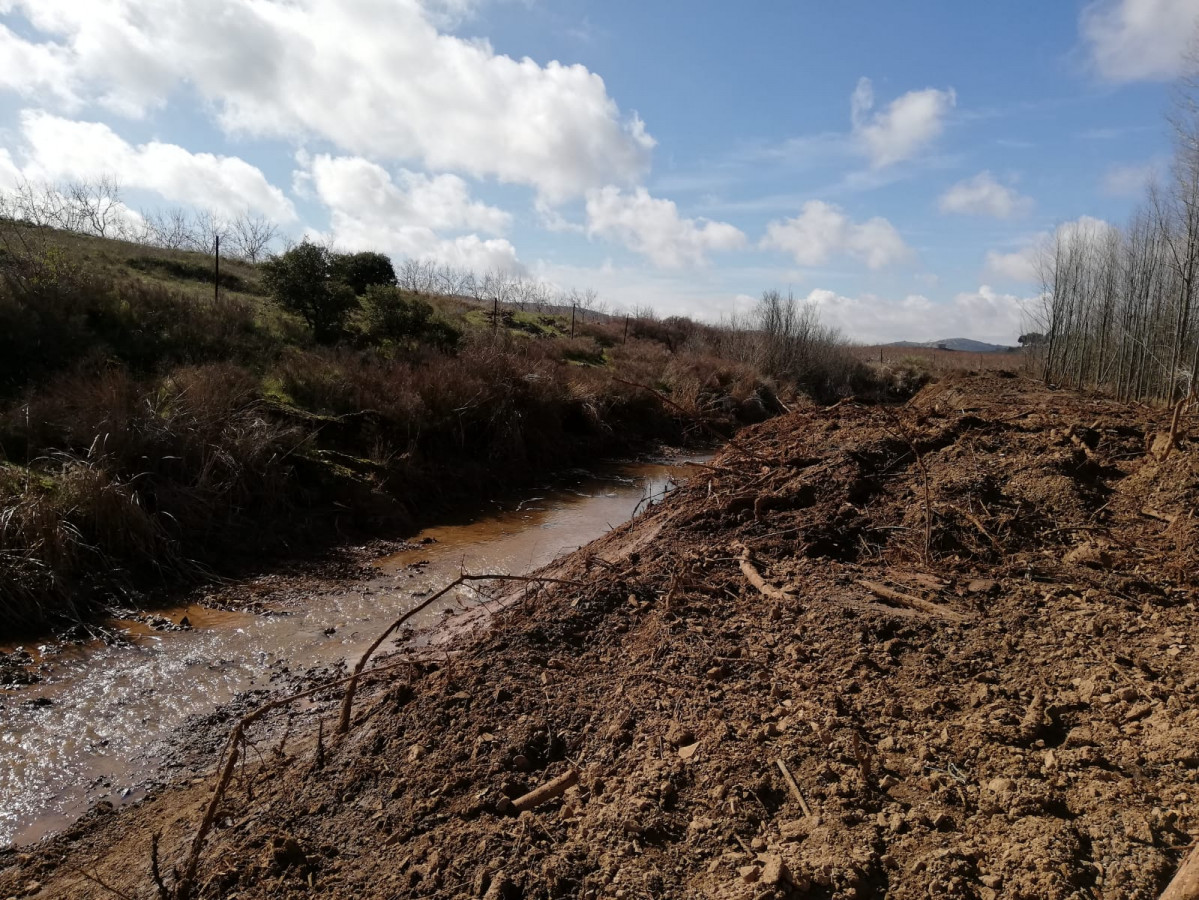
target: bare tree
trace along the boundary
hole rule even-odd
[[[68,204],[73,207],[73,229],[101,237],[111,237],[118,230],[127,210],[121,198],[121,185],[114,176],[103,175],[69,183],[61,190]]]
[[[270,219],[260,214],[252,215],[248,212],[244,212],[232,220],[227,227],[232,254],[251,263],[256,263],[265,258],[271,245],[277,238],[279,234],[278,226]]]

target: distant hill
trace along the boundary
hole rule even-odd
[[[902,341],[895,342],[883,345],[889,347],[935,349],[940,349],[963,352],[983,353],[1002,352],[1010,352],[1020,348],[1016,347],[992,344],[960,337],[922,342]]]

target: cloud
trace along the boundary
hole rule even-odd
[[[456,172],[530,186],[557,203],[606,184],[632,184],[648,169],[653,140],[636,114],[624,115],[607,92],[603,79],[583,66],[518,60],[497,53],[485,39],[467,39],[440,32],[436,23],[469,10],[471,3],[441,2],[434,13],[415,0],[93,0],[6,0],[3,6],[24,16],[38,36],[25,39],[6,29],[0,33],[0,85],[73,108],[94,102],[125,115],[142,115],[186,87],[214,108],[218,122],[229,134],[327,142],[341,152],[387,160],[414,161],[431,170]]]
[[[703,219],[681,218],[674,201],[653,197],[642,186],[627,194],[614,185],[588,192],[586,203],[587,235],[619,241],[632,250],[644,256],[660,267],[676,268],[688,265],[705,265],[710,252],[737,250],[746,244],[745,234],[730,224]]]
[[[293,205],[278,187],[272,186],[261,171],[240,158],[190,152],[177,145],[154,141],[135,146],[125,141],[106,124],[68,120],[40,111],[24,110],[19,119],[25,146],[26,161],[21,175],[32,180],[71,180],[113,175],[125,188],[152,191],[169,201],[205,209],[221,215],[234,216],[246,211],[261,213],[278,222],[287,223],[297,218]]]
[[[895,100],[883,110],[874,110],[874,93],[870,79],[862,77],[851,97],[851,114],[854,136],[859,145],[870,159],[873,168],[878,169],[912,158],[942,133],[945,119],[956,103],[956,94],[952,89],[942,90],[930,88],[906,93]]]
[[[1056,241],[1069,242],[1075,240],[1094,242],[1116,233],[1117,229],[1107,221],[1084,215],[1077,219],[1062,223],[1052,232],[1046,231],[1034,235],[1027,239],[1020,248],[1013,252],[987,251],[984,269],[987,276],[1007,281],[1035,284],[1041,281],[1041,263],[1046,253]]]
[[[1040,279],[1038,268],[1038,252],[1036,247],[1030,246],[1014,252],[988,251],[985,258],[985,270],[987,274],[1001,280],[1025,283],[1037,283]]]
[[[1163,167],[1160,159],[1146,163],[1110,166],[1101,178],[1102,191],[1110,196],[1130,198],[1139,197],[1144,194],[1150,183]]]
[[[1034,204],[1031,198],[1021,195],[1016,191],[997,182],[989,171],[983,171],[972,178],[961,181],[949,188],[939,199],[940,212],[1000,218],[1008,218],[1029,212]]]
[[[910,255],[910,250],[892,224],[884,218],[874,217],[862,223],[854,223],[840,207],[821,201],[809,201],[803,205],[800,215],[790,219],[773,221],[768,224],[766,234],[759,245],[764,249],[773,249],[790,253],[800,265],[815,266],[822,265],[835,255],[845,254],[864,261],[870,269],[877,269],[905,259]]]
[[[524,270],[510,241],[502,238],[481,238],[476,231],[499,236],[510,226],[510,214],[472,198],[465,180],[450,174],[431,176],[401,169],[394,176],[380,165],[359,157],[335,157],[323,154],[310,158],[301,153],[298,158],[301,167],[294,176],[299,188],[329,209],[330,225],[327,237],[348,250],[380,249],[398,256],[434,260],[480,272],[495,268],[511,271]],[[473,232],[446,236],[445,232]]]
[[[422,226],[435,230],[466,229],[501,235],[509,226],[512,218],[507,212],[472,199],[467,183],[458,176],[449,174],[431,176],[400,169],[395,180],[384,167],[360,157],[338,157],[322,154],[310,159],[301,154],[299,161],[307,166],[298,173],[299,179],[324,203],[335,211],[353,211],[358,218],[382,226]]]
[[[1196,21],[1199,17],[1199,0],[1096,0],[1081,10],[1079,26],[1090,65],[1101,78],[1112,82],[1157,81],[1170,80],[1183,72],[1188,47],[1195,34]]]
[[[825,323],[839,329],[850,339],[868,343],[883,343],[901,340],[933,340],[954,337],[964,337],[1005,345],[1014,345],[1022,330],[1025,308],[1035,299],[997,292],[984,284],[976,291],[959,293],[949,302],[936,302],[921,294],[912,294],[896,301],[869,293],[853,297],[822,289],[812,290],[805,299],[815,305]]]

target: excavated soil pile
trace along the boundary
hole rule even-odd
[[[1195,514],[1199,501],[1199,438],[1185,429],[1164,461],[1168,414],[1058,393],[1021,379],[983,376],[942,381],[896,411],[852,404],[791,414],[743,433],[710,467],[666,500],[555,567],[549,574],[583,583],[531,592],[497,615],[492,628],[425,657],[360,697],[349,735],[333,739],[335,691],[321,713],[323,739],[260,740],[231,782],[201,854],[195,897],[683,898],[1157,898],[1199,830],[1199,582]],[[0,861],[0,895],[111,896],[96,879],[130,896],[151,896],[150,835],[159,830],[162,877],[169,888],[212,793],[212,777],[164,792],[128,812],[95,815],[45,847]],[[568,789],[539,803],[521,796],[554,780]]]

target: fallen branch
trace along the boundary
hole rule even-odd
[[[1160,900],[1199,900],[1199,846],[1196,846],[1191,852],[1183,863],[1170,883],[1161,895]]]
[[[652,387],[640,383],[614,377],[612,381],[649,392],[654,395],[662,402],[676,409],[684,415],[695,420],[719,440],[726,443],[745,455],[767,465],[775,465],[774,461],[761,456],[734,439],[724,435],[704,419],[697,416]]]
[[[342,705],[337,734],[345,734],[349,729],[353,701],[358,679],[370,658],[387,637],[397,630],[411,618],[428,607],[455,588],[468,582],[485,581],[519,581],[527,583],[547,583],[580,586],[578,582],[568,581],[560,579],[505,575],[462,575],[453,582],[404,613],[381,633],[360,658],[348,682]]]
[[[579,781],[579,773],[576,768],[572,767],[563,774],[514,800],[513,807],[518,812],[528,811],[562,795]]]
[[[781,601],[792,599],[792,595],[787,591],[775,587],[767,582],[753,565],[751,551],[742,545],[736,543],[733,547],[734,552],[740,549],[739,567],[746,579],[764,596],[772,600]]]
[[[915,458],[922,482],[924,505],[924,543],[922,556],[925,567],[931,566],[933,528],[932,519],[933,513],[929,473],[923,458],[907,428],[894,412],[883,405],[882,410],[894,424],[896,430],[900,436],[908,445]]]
[[[784,777],[792,794],[799,804],[803,813],[806,818],[812,818],[812,813],[796,781],[783,760],[780,758],[776,760],[776,765]]]
[[[1158,458],[1160,462],[1164,462],[1177,444],[1178,434],[1182,416],[1193,402],[1199,402],[1199,385],[1190,391],[1186,396],[1179,400],[1174,409],[1165,447]]]
[[[951,621],[960,622],[968,621],[968,617],[944,606],[925,599],[897,591],[879,583],[860,579],[857,583],[881,598],[893,601],[907,607],[936,615]]]

